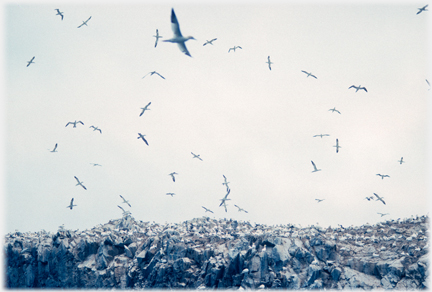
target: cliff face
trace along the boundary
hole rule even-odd
[[[425,289],[428,285],[428,217],[423,217],[397,221],[389,221],[371,226],[325,229],[318,227],[298,228],[291,225],[269,226],[229,220],[216,220],[208,218],[200,218],[177,224],[161,225],[135,221],[130,215],[86,231],[76,231],[61,229],[55,234],[43,232],[29,233],[17,232],[5,235],[6,287],[11,288],[39,287],[44,288],[192,288],[196,289],[217,288],[265,288],[312,289],[321,288],[344,289],[350,288]]]

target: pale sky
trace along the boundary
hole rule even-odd
[[[83,230],[123,216],[117,204],[130,211],[136,220],[176,223],[203,216],[272,224],[358,225],[425,214],[429,212],[428,159],[427,154],[429,100],[432,94],[425,79],[432,80],[428,50],[429,32],[429,11],[415,14],[427,2],[345,2],[299,2],[207,3],[166,1],[161,4],[154,2],[104,5],[97,2],[73,4],[4,3],[4,160],[4,231],[56,231],[62,223],[66,228]],[[183,35],[195,37],[185,43],[192,57],[184,55],[174,43],[161,42],[174,36],[170,25],[171,7],[175,10]],[[219,205],[226,192],[223,175],[228,178],[230,190],[227,213]],[[374,193],[384,197],[385,203],[365,200]],[[156,28],[163,37],[154,48]],[[145,134],[149,147],[137,138],[139,133]],[[75,128],[65,125],[76,120],[84,122]],[[348,89],[351,85],[366,87],[368,91]],[[88,189],[77,186],[74,176],[79,178]],[[140,117],[141,109],[150,102],[149,110]],[[123,204],[119,194],[129,200],[132,207]],[[312,173],[311,159],[321,171]],[[156,70],[165,80],[156,75],[141,77]],[[67,208],[72,198],[77,206],[71,210]],[[192,158],[191,152],[201,155],[203,161]],[[268,55],[273,63],[270,71],[266,63]],[[318,78],[308,77],[301,70],[313,73]],[[56,12],[57,7],[64,15],[63,22]],[[76,28],[91,16],[87,26]],[[249,213],[239,212],[234,205],[244,208]],[[177,171],[176,182],[168,175]],[[215,214],[206,213],[202,206],[211,209]],[[330,134],[324,138],[312,137],[318,134]],[[202,45],[215,37],[213,45]],[[235,45],[243,48],[227,53]],[[102,134],[94,130],[90,126],[100,127]],[[336,138],[341,147],[336,154]],[[57,142],[57,153],[50,153]],[[341,114],[328,111],[335,107]],[[382,180],[377,174],[390,175]],[[34,63],[25,67],[34,55]],[[382,218],[377,212],[390,214]]]

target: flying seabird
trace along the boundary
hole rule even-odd
[[[351,85],[353,86],[351,86],[347,89],[354,88],[356,89],[356,93],[358,90],[365,90],[367,93],[367,89],[365,87],[361,87],[361,85],[357,86]]]
[[[139,137],[138,135],[137,139],[141,139],[148,145],[149,145],[147,141],[147,140],[143,137],[147,135],[143,135],[140,133],[138,133]]]
[[[172,7],[171,18],[171,27],[174,34],[173,38],[167,40],[163,40],[164,42],[168,42],[177,43],[180,50],[188,56],[192,57],[191,56],[187,48],[186,47],[185,42],[191,39],[195,39],[193,36],[183,37],[182,33],[181,33],[178,21],[173,8]]]
[[[377,176],[381,176],[382,179],[384,179],[384,177],[391,177],[388,175],[376,174]]]
[[[315,199],[318,203],[326,199]]]
[[[86,190],[87,190],[85,186],[84,187],[83,182],[80,182],[78,178],[75,176],[74,177],[78,183],[77,182],[76,186],[80,185],[81,186]]]
[[[316,79],[317,79],[317,77],[311,73],[310,73],[306,71],[302,70],[301,72],[305,73],[306,75],[307,73],[307,77],[311,76],[312,77]]]
[[[227,206],[225,201],[224,200],[221,204],[221,206],[222,204],[225,210],[226,213],[227,211]]]
[[[378,212],[376,213],[381,215],[381,217],[382,217],[386,215],[389,215],[389,213],[380,213]]]
[[[159,35],[158,30],[157,28],[156,31],[156,35],[152,36],[156,38],[155,45],[156,48],[158,41],[159,38],[161,38],[163,37]]]
[[[94,131],[98,130],[101,134],[102,132],[100,128],[99,130],[99,128],[92,125],[93,126],[88,127],[91,128],[95,129],[92,131]]]
[[[378,200],[382,202],[384,204],[386,204],[383,199],[384,198],[379,196],[375,193],[372,193],[378,198],[375,200]]]
[[[401,164],[406,162],[404,160],[403,162],[403,157],[402,156],[400,160],[397,161]]]
[[[141,108],[142,110],[141,114],[138,116],[142,116],[146,110],[151,110],[148,108],[151,103],[150,101],[144,108]]]
[[[207,209],[207,208],[203,206],[201,207],[205,209],[205,212],[208,212],[215,213],[209,209]]]
[[[155,71],[153,71],[148,73],[143,77],[142,78],[142,79],[145,78],[149,73],[151,77],[153,75],[155,74],[159,75],[162,79],[164,79],[166,78],[162,76],[162,75]]]
[[[57,13],[56,15],[60,15],[61,16],[61,20],[63,20],[64,15],[61,13],[64,13],[59,11],[61,10],[57,9],[54,9],[58,12]]]
[[[56,142],[54,149],[49,151],[52,152],[59,152],[55,150],[58,148],[57,147],[58,144]]]
[[[74,198],[72,198],[69,206],[65,207],[67,208],[71,208],[69,209],[72,210],[74,206],[78,206],[73,204]]]
[[[172,178],[173,182],[175,182],[175,176],[173,176],[179,173],[173,172],[169,174]]]
[[[126,215],[131,214],[131,212],[129,211],[125,211],[122,207],[118,205],[118,206],[123,212],[124,217]]]
[[[312,136],[315,137],[321,137],[322,138],[324,136],[331,136],[328,134],[319,134]]]
[[[266,62],[268,65],[270,71],[271,69],[271,64],[273,64],[270,60],[270,56],[268,56],[268,61]]]
[[[235,53],[235,51],[237,48],[242,49],[240,46],[234,46],[234,47],[229,49],[228,54],[232,49]]]
[[[335,107],[332,109],[330,109],[328,110],[334,112],[332,113],[336,112],[340,114],[341,114],[340,111],[336,110]]]
[[[68,122],[65,127],[66,127],[70,124],[74,125],[73,126],[73,128],[76,128],[77,123],[79,123],[83,125],[85,124],[81,121],[76,121],[76,120],[73,122]]]
[[[193,158],[197,158],[202,161],[202,158],[201,160],[200,155],[197,155],[192,152],[191,153],[193,156]]]
[[[28,60],[28,63],[26,67],[27,67],[31,64],[36,62],[33,62],[34,58],[35,60],[35,56],[33,57],[32,58],[29,62]]]
[[[335,147],[336,147],[336,153],[338,153],[338,149],[342,147],[340,145],[339,147],[338,139],[336,139],[336,145],[332,146]]]
[[[226,179],[225,175],[223,175],[224,179],[224,183],[221,183],[226,186],[228,192],[229,189],[229,186],[227,185],[231,182],[227,182],[227,177]]]
[[[237,207],[239,212],[244,211],[245,213],[249,213],[247,211],[243,209],[236,205],[233,206]]]
[[[172,197],[176,194],[174,193],[166,193],[166,195],[171,195]]]
[[[78,26],[78,28],[83,27],[81,26],[85,25],[87,26],[87,22],[91,19],[91,15],[85,22],[84,20],[82,24]]]
[[[316,172],[321,170],[322,169],[317,169],[317,168],[314,162],[312,161],[311,160],[312,166],[313,164],[314,170],[311,172]]]
[[[418,9],[419,11],[415,14],[419,14],[424,11],[429,11],[427,9],[428,5],[423,6],[425,7],[419,8]]]
[[[204,46],[208,44],[214,45],[213,44],[212,42],[218,39],[216,38],[213,39],[209,41],[210,40],[206,40],[206,41],[207,42],[202,45]]]
[[[227,199],[228,196],[230,192],[230,190],[228,187],[227,193],[224,197],[223,199],[219,199],[222,201],[220,205],[219,206],[219,207],[223,205],[221,204],[225,204],[226,201],[231,199]]]
[[[89,163],[92,164],[94,166],[102,166],[102,165],[95,163]]]
[[[368,197],[364,198],[367,199],[369,202],[372,198],[373,200],[373,196]]]
[[[122,195],[119,195],[123,200],[122,204],[123,203],[127,203],[126,204],[130,206],[128,207],[131,207],[130,202],[129,204],[129,200],[128,202]]]

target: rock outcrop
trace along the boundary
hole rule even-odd
[[[270,288],[301,289],[377,289],[428,289],[428,217],[420,217],[357,227],[323,228],[316,226],[301,228],[290,225],[269,226],[231,220],[217,220],[204,217],[191,220],[178,224],[159,224],[137,221],[128,214],[121,218],[85,231],[60,229],[54,234],[45,232],[27,233],[16,232],[5,235],[6,288],[176,288],[204,289],[225,288],[255,289]]]

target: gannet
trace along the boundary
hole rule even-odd
[[[228,192],[229,189],[229,186],[227,185],[231,182],[227,182],[227,177],[226,179],[225,175],[223,175],[224,179],[224,183],[221,183],[226,186]]]
[[[227,193],[224,197],[223,199],[219,199],[222,201],[220,205],[219,206],[219,207],[223,205],[221,204],[225,204],[226,201],[231,199],[227,199],[228,194],[229,196],[230,190],[229,188],[227,191]]]
[[[61,20],[63,20],[64,15],[61,13],[64,13],[59,11],[61,10],[57,9],[54,9],[58,12],[57,13],[56,15],[60,15],[61,16]]]
[[[402,156],[400,160],[397,161],[401,164],[406,162],[404,160],[403,162],[403,157]]]
[[[322,169],[317,169],[317,168],[314,162],[312,161],[311,160],[312,166],[313,164],[314,170],[311,172],[316,172],[321,170]]]
[[[159,75],[159,76],[164,79],[166,78],[162,76],[162,75],[155,71],[153,71],[148,73],[143,77],[142,78],[142,79],[145,78],[149,73],[151,77],[153,75],[155,74]]]
[[[148,108],[151,103],[150,101],[144,108],[141,108],[142,110],[141,114],[138,116],[142,116],[146,110],[151,110]]]
[[[36,62],[33,62],[34,58],[35,60],[35,56],[33,57],[32,58],[29,62],[28,60],[28,63],[26,67],[27,67],[31,64]]]
[[[75,176],[74,177],[78,183],[77,182],[76,186],[80,185],[81,186],[86,190],[87,190],[85,186],[84,187],[83,182],[80,182],[78,178]]]
[[[155,43],[155,48],[157,45],[159,37],[160,38],[161,38],[163,37],[159,35],[158,30],[157,28],[156,31],[156,35],[152,36],[156,38]]]
[[[376,213],[381,215],[381,217],[382,217],[386,215],[389,215],[389,213],[380,213],[378,212]]]
[[[172,197],[176,194],[174,193],[166,193],[166,195],[171,195]]]
[[[143,137],[147,135],[143,135],[140,133],[138,133],[139,137],[138,135],[137,139],[141,139],[148,145],[149,145],[147,141],[147,140]]]
[[[91,19],[91,15],[85,22],[84,20],[82,24],[78,26],[78,28],[83,27],[81,26],[85,25],[87,26],[87,22]]]
[[[179,174],[175,172],[173,172],[169,174],[172,178],[173,182],[175,182],[175,176],[173,176]]]
[[[245,213],[249,213],[247,211],[243,209],[236,205],[233,206],[237,207],[239,212],[244,211]]]
[[[270,60],[270,56],[268,56],[268,61],[265,63],[267,63],[270,70],[271,70],[271,64],[273,64]]]
[[[317,79],[317,77],[311,73],[307,72],[303,70],[301,72],[305,73],[306,75],[307,73],[307,77],[311,76],[312,77],[316,79]]]
[[[92,164],[94,166],[102,166],[100,164],[94,163],[89,163]]]
[[[232,49],[235,53],[235,51],[237,48],[243,49],[239,46],[234,46],[234,47],[229,49],[228,54]]]
[[[173,38],[167,40],[163,40],[164,42],[168,42],[177,43],[180,50],[188,56],[192,57],[191,56],[187,48],[186,47],[185,42],[191,39],[195,40],[195,38],[191,36],[185,37],[182,36],[180,29],[178,21],[174,11],[174,9],[172,9],[171,16],[171,27],[174,34]]]
[[[338,149],[342,147],[340,145],[339,147],[338,140],[337,138],[336,141],[336,145],[332,146],[335,147],[336,147],[336,153],[338,153]]]
[[[192,152],[191,153],[193,156],[193,158],[197,158],[202,161],[202,158],[201,160],[200,155],[197,155]]]
[[[122,207],[118,205],[119,208],[123,211],[123,215],[125,216],[129,214],[131,214],[131,212],[129,211],[125,211]]]
[[[73,126],[73,128],[76,128],[77,123],[79,123],[83,125],[85,124],[81,121],[76,121],[76,120],[73,122],[68,122],[65,127],[66,127],[70,124],[74,125]]]
[[[415,14],[419,14],[424,11],[429,11],[427,9],[428,5],[423,6],[425,7],[419,8],[418,9],[419,11]]]
[[[207,209],[207,208],[203,206],[201,207],[205,209],[205,212],[208,212],[215,213],[209,209]]]
[[[72,198],[69,206],[65,207],[67,208],[71,208],[69,209],[72,210],[74,206],[78,206],[73,204],[74,198]]]
[[[57,147],[58,144],[56,142],[54,149],[49,151],[52,152],[59,152],[55,150],[58,148]]]
[[[333,109],[329,109],[329,111],[336,112],[340,114],[341,114],[340,111],[336,110],[335,107]]]
[[[202,45],[204,46],[208,44],[214,45],[213,44],[212,42],[218,39],[216,38],[213,39],[209,41],[210,40],[206,40],[206,41],[207,42]]]
[[[225,201],[224,200],[221,204],[221,206],[222,204],[225,210],[226,213],[227,211],[227,206]],[[229,200],[229,199],[228,198],[228,200]]]
[[[122,204],[123,203],[127,203],[126,204],[130,206],[128,207],[131,207],[130,202],[129,204],[129,200],[128,202],[122,195],[119,195],[123,200]]]
[[[357,86],[351,85],[353,86],[351,86],[347,89],[354,88],[356,89],[356,93],[358,90],[365,90],[367,93],[367,89],[365,87],[361,87],[361,85]]]
[[[324,136],[331,136],[328,134],[320,134],[312,136],[315,137],[321,137],[322,138]]]
[[[388,175],[376,174],[377,176],[381,176],[382,179],[384,179],[384,177],[391,177]]]
[[[98,130],[101,134],[102,132],[100,128],[99,130],[99,128],[92,125],[93,126],[88,127],[91,128],[95,129],[92,131],[94,131]]]
[[[318,203],[326,199],[315,199]]]
[[[378,200],[382,202],[384,204],[386,204],[383,199],[384,198],[379,196],[375,193],[372,193],[378,198],[375,200]]]

